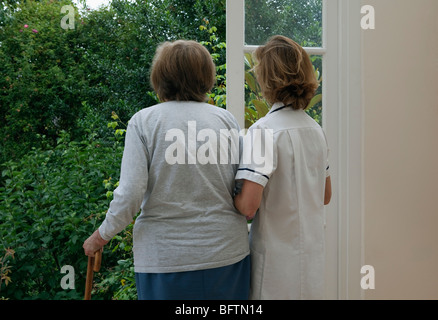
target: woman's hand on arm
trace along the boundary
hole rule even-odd
[[[264,187],[257,183],[248,180],[244,180],[241,192],[235,196],[234,201],[235,206],[238,211],[243,215],[250,219],[254,217],[260,205],[262,198]]]

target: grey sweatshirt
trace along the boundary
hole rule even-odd
[[[248,233],[246,218],[239,214],[234,207],[232,195],[239,158],[239,137],[226,132],[238,132],[240,128],[236,120],[228,111],[204,103],[175,101],[161,104],[141,110],[130,119],[126,133],[119,185],[116,190],[105,219],[99,229],[102,239],[109,240],[129,225],[140,211],[140,215],[135,220],[133,242],[135,272],[160,273],[189,271],[221,267],[238,262],[249,254]]]

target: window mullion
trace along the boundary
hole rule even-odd
[[[244,54],[245,17],[244,0],[227,0],[226,4],[227,8],[226,31],[227,51],[226,49],[227,71],[227,110],[233,114],[237,120],[241,128],[245,128],[245,111],[244,107],[245,103],[245,70],[243,52]]]

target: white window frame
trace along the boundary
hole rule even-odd
[[[362,219],[364,206],[363,201],[363,147],[361,81],[361,39],[360,18],[361,0],[323,0],[323,43],[322,47],[304,49],[310,54],[323,56],[323,120],[322,124],[326,133],[330,148],[331,175],[333,190],[332,202],[326,208],[326,234],[327,252],[326,275],[326,299],[363,299],[363,291],[360,287],[360,271],[363,261]],[[243,129],[245,124],[245,88],[244,53],[254,51],[258,46],[245,46],[245,11],[244,0],[227,0],[227,108],[236,118]]]

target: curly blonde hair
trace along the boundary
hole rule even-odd
[[[270,38],[268,42],[263,46],[259,47],[254,54],[257,63],[255,67],[256,76],[261,88],[263,96],[270,103],[282,102],[286,105],[290,105],[294,110],[306,109],[314,95],[319,85],[315,75],[314,69],[308,54],[301,46],[294,41],[284,36],[277,35]]]

